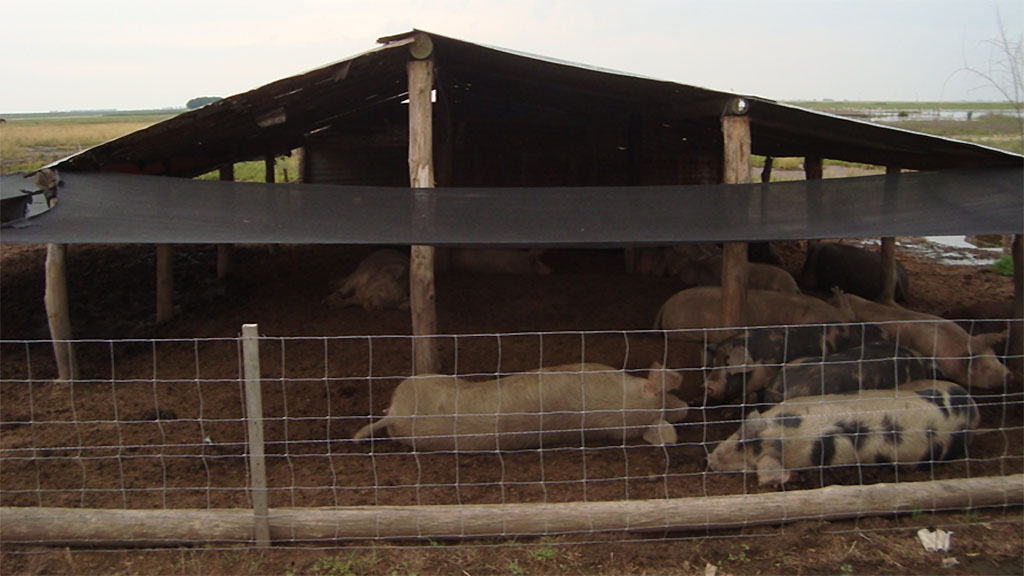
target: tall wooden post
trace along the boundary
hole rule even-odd
[[[173,316],[173,246],[165,244],[161,244],[156,246],[157,254],[157,294],[156,319],[158,324],[168,320]]]
[[[433,136],[432,124],[433,120],[431,95],[433,83],[432,43],[427,35],[420,34],[410,46],[411,58],[407,65],[409,104],[409,156],[410,184],[413,189],[428,189],[434,187]],[[415,245],[411,247],[410,272],[410,305],[412,318],[413,346],[413,361],[415,373],[438,372],[440,367],[437,340],[432,337],[437,331],[436,298],[434,276],[434,246]],[[426,221],[432,218],[429,195],[417,191],[415,201],[415,220]]]
[[[259,333],[257,324],[245,324],[242,328],[242,337],[245,387],[245,414],[249,449],[250,479],[254,517],[253,540],[258,547],[268,547],[270,543],[269,513],[267,487],[264,438],[260,358],[259,353]]]
[[[895,305],[895,294],[897,279],[895,249],[895,237],[882,237],[881,241],[880,260],[880,276],[879,281],[880,291],[877,300],[881,304]],[[886,170],[885,197],[885,204],[894,200],[893,195],[897,185],[901,168],[890,166]]]
[[[70,341],[72,337],[68,298],[66,267],[66,244],[48,244],[45,266],[46,280],[44,299],[59,378],[67,382],[78,379],[78,366],[73,345]]]
[[[231,274],[234,246],[233,244],[218,244],[217,277],[219,281],[226,279]],[[222,181],[234,181],[234,173],[233,164],[226,164],[219,169],[219,179]]]
[[[724,143],[723,183],[728,184],[750,183],[750,154],[751,142],[749,117],[745,115],[747,104],[741,98],[731,102],[722,118],[722,127]],[[744,324],[744,314],[747,286],[747,242],[729,242],[724,245],[722,267],[722,299],[721,322],[722,326],[740,326]]]

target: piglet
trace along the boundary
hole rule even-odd
[[[676,443],[677,436],[672,424],[686,418],[688,404],[667,392],[680,386],[682,376],[655,363],[645,379],[599,363],[556,365],[483,382],[469,382],[453,376],[430,374],[407,378],[396,387],[385,417],[363,427],[354,435],[354,439],[366,439],[385,427],[390,437],[419,451],[482,451],[526,449],[558,444],[579,444],[591,440],[612,440],[620,442],[639,437],[654,445]]]

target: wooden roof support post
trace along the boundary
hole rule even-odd
[[[265,157],[265,183],[276,183],[276,156],[273,154],[267,154]],[[277,244],[271,244],[269,250],[271,254],[277,254],[281,245]],[[288,176],[286,172],[284,176]]]
[[[231,274],[234,245],[230,244],[218,244],[217,276],[218,282],[225,279]],[[222,181],[235,181],[233,164],[225,164],[220,169],[218,178]]]
[[[881,241],[880,258],[880,290],[877,302],[888,305],[895,305],[895,297],[897,278],[895,247],[895,237],[882,237]],[[889,166],[886,171],[885,200],[890,200],[891,192],[895,190],[900,172],[900,167]]]
[[[173,246],[166,244],[160,244],[156,246],[157,254],[157,291],[156,320],[158,324],[170,319],[173,315]]]
[[[66,267],[66,256],[67,244],[48,244],[45,265],[45,274],[46,278],[44,300],[57,367],[60,380],[69,381],[78,379],[78,365],[73,345],[71,341],[72,335],[68,299]]]
[[[724,145],[723,182],[727,184],[750,183],[750,172],[751,142],[749,117],[745,115],[748,105],[741,99],[736,99],[730,103],[721,119]],[[721,322],[722,326],[741,326],[745,323],[744,312],[747,293],[747,254],[748,248],[746,242],[729,242],[724,245],[722,267],[722,299]]]
[[[805,179],[810,180],[819,180],[823,178],[823,159],[819,157],[805,157],[804,163]]]
[[[429,36],[420,34],[410,46],[410,59],[407,66],[409,102],[409,154],[410,186],[415,189],[434,188],[433,137],[432,125],[433,119],[431,94],[433,86],[433,74],[432,45]],[[413,367],[416,374],[439,372],[438,341],[432,336],[437,334],[436,299],[434,277],[434,262],[435,252],[433,246],[415,245],[411,247],[410,264],[410,306],[412,318],[413,346]],[[431,218],[428,194],[417,191],[415,220],[428,220]]]
[[[805,157],[804,162],[805,180],[821,180],[823,177],[823,159],[820,157]],[[807,212],[812,215],[820,213],[821,209],[821,193],[819,189],[808,193],[807,200]],[[808,256],[812,248],[820,239],[808,239],[806,248]]]

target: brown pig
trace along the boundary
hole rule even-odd
[[[328,304],[340,307],[361,306],[368,311],[387,309],[409,309],[409,255],[392,249],[382,249],[372,253],[363,260],[352,273],[343,280],[337,289],[325,300]]]
[[[841,309],[853,315],[857,321],[877,323],[881,329],[889,333],[892,339],[926,357],[933,357],[936,365],[945,377],[965,386],[984,388],[995,388],[1015,379],[1013,373],[997,359],[993,347],[1007,338],[1005,333],[971,335],[955,323],[933,315],[908,310],[898,306],[883,305],[836,289],[831,302]]]
[[[654,329],[680,330],[669,337],[716,343],[730,337],[739,331],[734,329],[699,330],[721,328],[721,287],[703,286],[684,290],[670,297],[662,306],[655,320]],[[852,320],[852,314],[832,306],[820,299],[805,295],[774,291],[750,289],[747,293],[746,305],[743,314],[743,324],[749,326],[791,325],[846,322]]]
[[[794,277],[781,267],[763,263],[749,262],[747,266],[749,288],[794,293],[801,293]],[[722,274],[722,255],[696,258],[687,266],[676,271],[684,284],[691,285],[720,286]]]
[[[577,363],[550,367],[482,382],[468,382],[457,377],[433,374],[410,377],[399,384],[384,417],[359,429],[353,439],[366,439],[379,429],[387,428],[390,437],[419,451],[474,451],[513,450],[540,447],[553,444],[578,444],[586,440],[601,439],[619,442],[638,437],[657,445],[676,442],[677,437],[672,423],[685,419],[688,404],[667,392],[680,386],[682,376],[655,363],[646,379],[602,364]]]

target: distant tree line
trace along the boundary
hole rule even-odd
[[[195,109],[220,100],[223,99],[220,97],[197,97],[189,100],[186,104],[186,108],[190,110]]]

